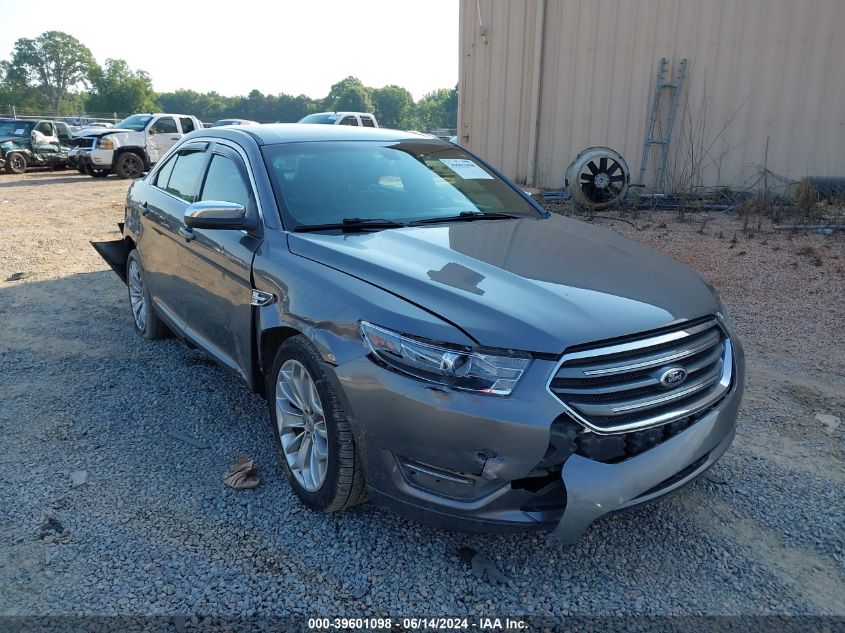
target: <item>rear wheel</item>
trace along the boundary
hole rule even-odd
[[[141,177],[144,171],[144,163],[140,156],[131,152],[126,152],[120,155],[115,166],[115,172],[121,179],[135,179]]]
[[[146,282],[146,276],[137,250],[132,250],[129,254],[127,260],[127,282],[130,305],[134,325],[137,333],[146,338],[152,340],[163,338],[166,334],[166,327],[156,314],[153,308]]]
[[[306,337],[299,335],[288,340],[278,349],[268,382],[268,401],[279,458],[291,486],[301,501],[314,510],[322,512],[339,511],[363,502],[366,498],[363,473],[350,425],[327,375],[321,365],[321,356]]]
[[[7,154],[5,166],[6,171],[11,174],[21,174],[25,172],[27,165],[25,157],[22,154],[15,152]]]

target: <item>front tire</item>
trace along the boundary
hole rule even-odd
[[[267,390],[270,413],[278,456],[290,484],[301,501],[313,510],[327,513],[345,509],[366,501],[363,472],[351,428],[332,385],[322,366],[322,360],[317,350],[306,337],[299,335],[286,341],[278,350],[268,380]]]
[[[114,171],[121,179],[134,179],[139,178],[143,175],[144,169],[144,163],[140,156],[131,152],[125,152],[119,156]]]
[[[25,157],[22,154],[15,152],[7,154],[5,166],[6,171],[11,174],[23,174],[26,170],[27,165]]]
[[[137,249],[132,249],[127,258],[126,276],[129,295],[130,306],[135,329],[138,334],[150,340],[164,338],[167,332],[166,327],[154,311],[146,281],[146,276]]]

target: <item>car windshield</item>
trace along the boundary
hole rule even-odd
[[[125,129],[135,131],[143,131],[153,116],[145,115],[132,115],[123,120],[116,125],[115,128],[120,129]]]
[[[35,123],[31,121],[13,120],[0,120],[0,137],[17,136],[28,136],[33,128]]]
[[[225,119],[223,120],[219,120],[213,123],[212,127],[216,127],[234,125],[238,124],[239,121],[234,119]]]
[[[460,148],[440,141],[410,139],[396,142],[363,141],[312,142],[271,145],[263,148],[266,163],[289,228],[336,223],[353,218],[385,220],[404,223],[425,220],[431,221],[482,218],[481,213],[489,214],[488,218],[497,219],[495,214],[535,218],[542,217],[539,211],[511,186]]]
[[[298,123],[323,124],[334,124],[339,117],[339,115],[334,113],[318,113],[309,115],[299,120]]]

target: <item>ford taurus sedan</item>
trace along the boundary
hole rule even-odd
[[[202,349],[267,400],[280,464],[300,501],[316,511],[336,512],[367,500],[432,524],[466,530],[546,529],[561,542],[573,542],[601,515],[658,498],[696,479],[722,455],[733,439],[745,367],[741,346],[713,289],[688,267],[608,230],[548,213],[488,164],[458,146],[424,135],[380,129],[297,124],[204,129],[185,136],[128,194],[121,240],[94,245],[126,283],[133,327],[148,340],[170,333]]]

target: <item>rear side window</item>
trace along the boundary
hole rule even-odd
[[[343,118],[340,124],[341,125],[358,126],[358,122],[355,116],[348,116],[344,118]]]
[[[190,203],[196,202],[198,198],[201,177],[207,153],[200,151],[179,152],[174,162],[168,182],[164,189],[169,193]]]
[[[208,171],[202,193],[201,199],[205,200],[230,202],[239,204],[248,209],[250,205],[250,190],[235,163],[227,157],[215,154],[212,158]]]
[[[152,127],[151,130],[158,134],[163,134],[178,133],[178,130],[175,119],[168,117],[159,119]]]
[[[167,189],[167,185],[174,167],[176,160],[179,156],[173,156],[160,168],[155,177],[155,179],[151,184],[156,187],[165,190]]]
[[[369,117],[363,116],[362,115],[361,120],[363,127],[375,127],[373,119]]]
[[[183,133],[187,134],[195,130],[195,127],[193,122],[190,118],[186,117],[181,117],[180,121]]]

